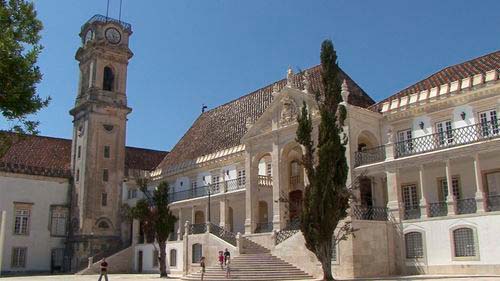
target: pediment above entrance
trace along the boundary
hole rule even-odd
[[[319,115],[317,104],[312,94],[306,93],[298,89],[287,86],[280,91],[273,93],[274,97],[273,101],[259,119],[254,122],[251,120],[247,120],[246,123],[248,129],[247,133],[243,136],[242,141],[243,143],[247,139],[263,135],[295,125],[297,122],[297,118],[302,108],[303,102],[305,102],[310,113],[314,116]]]

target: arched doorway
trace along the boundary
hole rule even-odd
[[[201,224],[206,223],[205,216],[203,211],[196,211],[195,214],[194,223],[197,224]]]
[[[302,209],[303,198],[303,194],[302,190],[294,190],[289,193],[289,217],[291,222],[295,221],[300,220],[300,217]]]

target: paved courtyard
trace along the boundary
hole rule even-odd
[[[489,281],[500,280],[500,276],[405,276],[407,277],[383,278],[353,279],[338,279],[340,280],[359,281],[363,280],[378,281],[395,281],[399,280],[404,281],[416,280],[433,281],[462,281],[475,279],[473,281]],[[96,281],[99,277],[96,275],[86,275],[82,276],[72,275],[56,275],[54,276],[37,276],[15,277],[5,277],[0,279],[7,281],[46,281],[53,280],[85,281]],[[109,280],[129,280],[152,281],[165,280],[176,281],[180,281],[181,279],[177,277],[170,277],[166,279],[159,278],[158,274],[113,274],[109,276]]]

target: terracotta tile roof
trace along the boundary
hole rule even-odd
[[[495,69],[500,69],[500,50],[484,55],[462,63],[447,67],[412,85],[385,99],[371,106],[370,109],[377,111],[381,111],[382,104],[391,100],[405,96],[422,91],[431,89],[440,85],[447,84],[464,78],[471,77],[477,74],[486,72]]]
[[[34,136],[26,135],[20,136],[7,133],[13,140],[12,145],[8,148],[0,159],[0,171],[38,175],[57,177],[70,177],[71,153],[71,140],[67,139],[57,138],[42,136]],[[158,165],[168,152],[131,147],[126,147],[125,167],[130,169],[147,170],[152,170]]]
[[[263,114],[272,101],[272,95],[274,84],[277,84],[279,89],[283,88],[286,84],[286,79],[283,79],[232,101],[205,112],[201,114],[158,167],[162,169],[222,150],[241,145],[240,141],[243,136],[247,132],[246,123],[248,117],[254,122]],[[375,103],[349,76],[342,71],[341,76],[342,80],[346,79],[350,90],[349,103],[363,107],[367,107]],[[320,64],[307,70],[310,74],[311,84],[314,90],[318,90],[320,83]],[[303,75],[295,75],[293,84],[298,88],[303,88]]]

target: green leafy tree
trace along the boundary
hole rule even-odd
[[[0,110],[3,119],[12,124],[10,130],[20,133],[27,133],[36,134],[39,122],[28,118],[28,116],[34,114],[48,105],[50,98],[41,98],[36,91],[36,85],[42,80],[42,75],[36,63],[42,47],[39,43],[40,38],[39,34],[43,27],[41,21],[37,19],[34,5],[31,1],[19,0],[0,0]],[[13,141],[8,134],[0,133],[0,157]]]
[[[335,230],[340,222],[347,216],[351,191],[346,185],[348,173],[348,167],[345,154],[347,141],[342,128],[346,115],[346,108],[342,105],[341,86],[336,54],[331,40],[327,40],[322,43],[321,50],[321,90],[315,93],[321,118],[318,130],[317,146],[313,140],[313,123],[311,115],[306,106],[305,102],[299,115],[296,136],[297,142],[301,144],[305,149],[302,162],[306,171],[309,182],[305,189],[303,209],[301,216],[301,230],[304,236],[307,248],[314,253],[321,263],[324,275],[323,280],[334,280],[331,267],[332,249],[339,241],[345,239],[352,230],[349,223],[339,228],[338,232],[343,234],[334,235]]]
[[[173,231],[178,218],[173,215],[168,206],[168,194],[169,186],[167,182],[161,182],[152,192],[148,191],[149,180],[141,178],[136,181],[139,188],[146,198],[142,199],[137,202],[136,206],[130,209],[130,216],[135,219],[141,221],[144,233],[148,237],[152,237],[157,241],[159,248],[159,257],[160,277],[167,277],[166,266],[166,242],[169,236]]]

